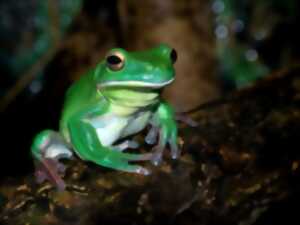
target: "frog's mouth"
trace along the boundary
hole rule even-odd
[[[108,87],[126,87],[141,88],[160,89],[174,81],[174,78],[164,82],[156,83],[147,82],[141,81],[110,81],[102,83],[97,85],[98,88],[101,89]]]

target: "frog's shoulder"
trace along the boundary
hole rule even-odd
[[[85,74],[80,77],[79,80],[75,81],[68,89],[65,96],[65,102],[71,101],[74,100],[80,100],[80,99],[88,97],[88,96],[94,94],[92,93],[96,91],[95,89],[96,87],[93,81],[93,76],[94,70],[90,70]]]
[[[98,105],[99,107],[104,104],[104,97],[98,94],[97,91],[96,86],[92,79],[91,72],[94,72],[92,71],[84,75],[69,88],[66,94],[62,112],[61,119],[61,123],[64,123],[68,121],[75,113],[86,110],[92,106]]]

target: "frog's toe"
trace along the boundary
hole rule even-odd
[[[112,167],[121,171],[122,171],[126,172],[139,174],[144,175],[149,175],[151,173],[150,170],[147,169],[141,166],[137,165],[132,165],[125,161],[124,160],[121,164],[119,161],[118,165]]]
[[[130,149],[135,149],[139,147],[139,144],[135,141],[131,140],[127,140],[119,144],[114,146],[114,150],[115,149],[119,151],[123,151],[129,148]]]
[[[40,184],[41,183],[43,183],[47,178],[47,176],[45,172],[41,170],[36,169],[38,170],[35,171],[35,174],[36,182]]]
[[[172,142],[170,144],[171,151],[171,155],[172,159],[176,159],[179,158],[180,154],[180,149],[179,149],[177,144]]]
[[[57,187],[57,189],[61,191],[65,189],[65,183],[60,176],[62,174],[65,172],[65,168],[63,164],[54,159],[43,158],[40,161],[36,163],[36,167],[35,176],[38,183],[41,183],[47,180],[51,183]]]
[[[164,147],[159,145],[158,145],[153,148],[154,150],[153,155],[151,159],[151,161],[153,165],[158,166],[160,163],[161,165],[162,159],[162,158]]]
[[[157,166],[161,164],[162,160],[162,154],[158,153],[155,153],[153,156],[152,160],[151,161],[153,165]]]
[[[154,126],[152,126],[145,138],[145,142],[150,145],[151,145],[155,144],[157,137],[159,133],[159,128]]]
[[[151,171],[143,167],[139,166],[137,166],[136,170],[135,168],[136,173],[144,175],[150,175],[151,172],[149,172]]]

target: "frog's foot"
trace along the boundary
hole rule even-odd
[[[176,120],[186,124],[191,127],[195,127],[199,126],[199,123],[194,120],[188,116],[183,114],[180,114],[180,113],[176,115],[175,118]]]
[[[35,174],[37,182],[39,183],[43,182],[47,180],[51,183],[56,186],[58,190],[64,190],[66,185],[65,184],[61,177],[64,175],[65,169],[64,165],[58,161],[62,158],[72,158],[72,153],[68,144],[63,141],[59,134],[53,131],[46,130],[42,132],[35,138],[34,143],[32,147],[32,154],[36,160],[35,164],[36,166],[36,170]]]
[[[49,158],[45,158],[43,159],[42,159],[36,163],[36,167],[35,176],[38,183],[41,183],[47,180],[51,183],[57,187],[57,189],[61,191],[65,189],[66,186],[64,181],[62,180],[61,176],[63,176],[65,169],[64,165],[59,162],[58,160]]]
[[[136,149],[140,146],[139,145],[136,141],[131,140],[127,140],[123,142],[117,145],[116,145],[112,147],[118,151],[123,151],[129,148],[132,149]]]
[[[180,149],[178,148],[177,141],[177,132],[174,132],[174,130],[170,128],[168,132],[166,129],[161,129],[159,132],[159,141],[157,145],[153,147],[153,155],[151,160],[154,165],[159,165],[162,161],[163,153],[165,148],[168,143],[171,150],[171,158],[173,159],[177,159],[180,155]]]
[[[125,162],[124,162],[120,164],[118,170],[126,172],[134,173],[144,175],[149,175],[151,173],[150,170],[147,169],[141,166],[137,165],[132,165]]]
[[[159,143],[159,144],[152,149],[153,154],[151,160],[151,161],[154,165],[158,165],[161,163],[162,159],[163,152],[165,147],[165,144],[161,137]],[[145,142],[150,145],[152,145],[156,143],[158,136],[160,132],[158,127],[153,124],[145,138]]]

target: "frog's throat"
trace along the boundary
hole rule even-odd
[[[154,89],[159,89],[169,84],[174,81],[174,78],[171,79],[164,82],[156,83],[155,83],[140,81],[129,81],[131,80],[125,81],[109,81],[99,84],[98,83],[98,88],[101,89],[108,87],[140,87]]]
[[[149,89],[133,87],[125,87],[115,86],[117,87],[112,87],[99,90],[103,97],[108,101],[111,108],[115,113],[119,113],[128,115],[147,108],[152,106],[158,103],[160,98],[160,90],[154,89]]]

